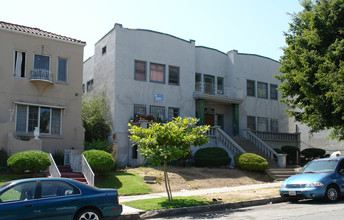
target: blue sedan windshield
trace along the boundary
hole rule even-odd
[[[333,173],[335,170],[338,163],[338,160],[321,160],[317,161],[313,161],[309,163],[304,167],[301,169],[299,173],[305,174],[308,173]]]

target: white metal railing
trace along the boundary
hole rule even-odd
[[[49,167],[49,172],[51,177],[60,178],[61,176],[61,174],[53,158],[51,153],[47,154],[49,155],[49,158],[51,162],[51,165]]]
[[[42,68],[36,68],[31,71],[31,79],[34,80],[44,80],[51,81],[52,83],[53,75],[51,71],[50,73],[50,70]]]
[[[218,127],[216,130],[218,141],[219,139],[221,143],[232,152],[233,152],[233,155],[235,155],[239,153],[245,153],[245,150],[244,150],[231,138],[221,129]]]
[[[84,176],[88,184],[89,185],[94,186],[94,179],[95,175],[87,161],[84,155],[81,155],[82,163],[82,173]]]
[[[211,83],[206,83],[199,82],[195,83],[195,92],[203,93],[213,95],[219,95],[230,96],[230,88],[222,85],[213,84]]]
[[[280,157],[280,155],[274,151],[271,147],[262,141],[262,140],[249,130],[246,130],[246,134],[247,138],[261,150],[268,158],[272,159]]]
[[[300,139],[300,133],[288,133],[272,132],[254,131],[250,131],[254,134],[261,139],[270,140],[287,141],[299,141]]]

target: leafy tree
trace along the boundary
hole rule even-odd
[[[102,96],[98,96],[91,98],[87,97],[83,100],[82,107],[82,122],[85,129],[85,141],[90,142],[100,140],[105,141],[109,135],[111,131],[111,122],[109,112],[109,108],[107,104],[106,99]]]
[[[279,88],[282,93],[283,101],[289,107],[288,112],[289,116],[294,117],[296,121],[303,123],[310,127],[312,132],[316,132],[327,129],[332,129],[331,137],[336,137],[341,140],[344,139],[344,30],[344,0],[304,0],[300,2],[304,9],[300,12],[292,15],[289,31],[285,34],[287,46],[283,49],[285,54],[281,57],[281,66],[280,71],[284,74],[276,77],[283,83]]]
[[[144,158],[153,164],[160,166],[162,163],[164,167],[164,174],[165,186],[169,201],[172,201],[172,196],[170,184],[167,171],[167,163],[171,161],[185,157],[190,151],[190,145],[200,146],[208,142],[208,137],[204,135],[209,128],[209,126],[196,126],[198,119],[192,118],[183,118],[179,117],[174,119],[175,120],[165,124],[156,123],[151,125],[150,127],[146,129],[129,124],[129,131],[131,134],[130,138],[136,145],[140,146],[140,152]]]

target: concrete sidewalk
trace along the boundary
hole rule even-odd
[[[183,196],[189,196],[202,195],[216,193],[220,193],[237,191],[250,190],[267,188],[271,188],[280,187],[281,182],[277,182],[275,183],[258,184],[252,185],[245,185],[234,187],[212,188],[208,189],[190,190],[184,190],[177,192],[172,193],[174,197]],[[120,203],[129,201],[154,198],[167,197],[166,191],[165,193],[157,193],[144,195],[126,196],[120,196],[119,201]],[[145,213],[145,211],[133,208],[123,205],[123,210],[122,214],[121,219],[139,219],[141,215]],[[186,208],[182,208],[184,212]],[[171,209],[167,212],[171,213]],[[223,203],[218,205],[223,206]],[[190,207],[190,209],[196,209],[191,207]],[[261,199],[256,201],[262,201]],[[159,212],[158,210],[154,213]]]

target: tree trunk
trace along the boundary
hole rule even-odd
[[[169,181],[167,170],[167,161],[164,161],[164,174],[165,186],[168,197],[168,201],[171,201],[172,199],[172,194]]]

